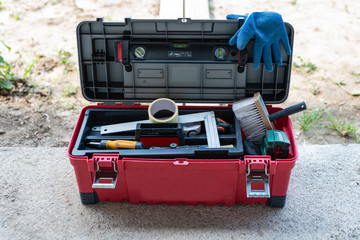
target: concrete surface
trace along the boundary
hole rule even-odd
[[[66,148],[0,148],[0,239],[170,239],[319,239],[360,239],[360,144],[354,145],[323,145],[299,146],[300,157],[297,162],[291,178],[285,209],[275,209],[258,205],[212,206],[177,206],[118,203],[100,203],[86,207],[80,203],[74,172],[66,156]]]

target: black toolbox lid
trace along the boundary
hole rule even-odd
[[[172,20],[156,19],[135,19],[125,18],[125,22],[104,22],[101,17],[94,21],[85,21],[80,23],[77,28],[77,37],[80,75],[82,94],[87,100],[97,102],[150,102],[157,98],[164,97],[170,98],[177,102],[228,103],[247,97],[251,97],[256,92],[260,92],[266,103],[280,103],[286,100],[289,90],[292,56],[287,56],[281,46],[283,64],[280,68],[274,64],[274,72],[267,72],[262,62],[259,70],[253,69],[252,47],[254,43],[254,37],[243,51],[239,51],[235,46],[229,46],[228,41],[243,23],[244,19],[234,20],[194,20],[187,18],[181,18]],[[294,30],[290,24],[285,23],[291,47],[293,47]]]

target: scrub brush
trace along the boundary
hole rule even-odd
[[[305,102],[302,102],[284,109],[273,114],[270,116],[259,92],[254,94],[254,97],[245,99],[238,101],[233,104],[233,110],[237,119],[239,120],[241,127],[247,139],[257,144],[261,144],[261,143],[266,132],[266,130],[270,130],[274,129],[273,121],[277,119],[291,115],[304,110],[307,108]]]

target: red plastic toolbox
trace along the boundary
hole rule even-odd
[[[292,56],[287,56],[282,49],[283,66],[274,66],[274,72],[266,72],[262,63],[259,70],[253,70],[251,48],[253,44],[253,39],[242,53],[228,44],[228,40],[243,23],[243,20],[193,20],[189,19],[167,20],[155,19],[151,20],[127,19],[123,22],[105,22],[101,19],[79,23],[77,30],[79,65],[83,97],[100,104],[85,107],[81,112],[68,148],[68,155],[74,168],[82,203],[89,204],[104,201],[157,204],[161,203],[178,204],[232,205],[236,203],[252,204],[257,203],[277,207],[284,207],[291,173],[298,155],[290,118],[286,117],[276,121],[276,128],[287,133],[291,144],[288,158],[271,160],[270,156],[244,156],[242,150],[242,138],[240,128],[229,104],[236,100],[252,96],[256,92],[260,92],[266,103],[280,103],[286,100],[289,89]],[[103,139],[99,132],[93,130],[98,126],[147,119],[147,106],[138,103],[149,102],[161,97],[167,97],[179,103],[229,103],[225,106],[215,106],[210,104],[202,106],[178,106],[180,114],[214,111],[216,117],[220,117],[231,123],[237,128],[234,134],[220,136],[221,144],[233,144],[234,148],[216,149],[200,149],[192,152],[173,149],[168,151],[143,149],[123,150],[88,149],[85,144],[86,141]],[[99,188],[94,184],[100,172],[107,173],[101,184],[114,187]],[[293,44],[293,30],[290,24],[285,23],[291,47]],[[270,195],[256,197],[256,190],[263,192],[269,187]],[[262,181],[252,182],[252,173],[261,174]],[[220,58],[214,52],[220,47],[226,53]],[[281,109],[267,105],[270,114]],[[109,135],[107,139],[116,139],[120,136]],[[205,140],[199,135],[199,143]],[[142,48],[140,52],[136,53],[138,47]]]

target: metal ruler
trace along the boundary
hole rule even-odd
[[[220,143],[216,123],[215,115],[213,111],[208,112],[180,115],[178,119],[178,123],[184,123],[199,122],[204,121],[206,133],[207,138],[208,148],[220,148]],[[102,135],[127,131],[136,130],[137,124],[142,123],[152,123],[148,120],[141,120],[143,121],[138,121],[123,123],[116,124],[106,125],[99,127],[93,127],[91,131],[100,131]]]

